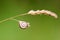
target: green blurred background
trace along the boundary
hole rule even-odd
[[[27,21],[30,22],[30,26],[31,24],[30,28],[24,30],[20,29],[17,21],[11,20],[5,21],[7,22],[0,23],[0,40],[60,40],[60,6],[60,0],[0,0],[0,21],[5,19],[19,14],[23,14],[29,11],[30,10],[40,10],[44,9],[49,10],[55,12],[56,12],[56,13],[59,17],[58,19],[56,19],[50,16],[42,15],[38,15],[34,16],[28,15],[24,16],[16,17],[16,19],[21,20]]]

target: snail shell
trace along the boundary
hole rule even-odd
[[[19,27],[23,29],[25,29],[29,27],[30,26],[28,22],[23,21],[19,21]]]

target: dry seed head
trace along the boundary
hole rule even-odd
[[[37,14],[41,14],[40,10],[38,10],[34,12]]]
[[[35,15],[40,14],[44,14],[52,16],[56,18],[58,18],[57,14],[53,12],[46,10],[40,10],[34,11],[32,10],[28,12],[28,14]]]
[[[43,14],[44,13],[46,13],[46,11],[44,10],[39,11]]]
[[[50,14],[50,15],[56,18],[58,18],[58,16],[54,13]]]
[[[34,10],[32,10],[28,12],[28,14],[35,15],[36,15]]]
[[[57,14],[53,12],[47,10],[43,11],[46,13],[43,13],[51,16],[52,16],[56,18],[58,18]]]

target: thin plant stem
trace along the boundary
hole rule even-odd
[[[2,23],[9,20],[13,19],[19,16],[23,16],[28,14],[26,13],[22,14],[21,14],[8,18],[1,21],[0,22],[1,23]]]
[[[21,20],[14,19],[10,19],[13,20],[20,22],[19,21]]]

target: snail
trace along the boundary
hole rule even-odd
[[[25,29],[29,27],[30,25],[30,23],[23,21],[19,21],[19,26],[21,29]]]

